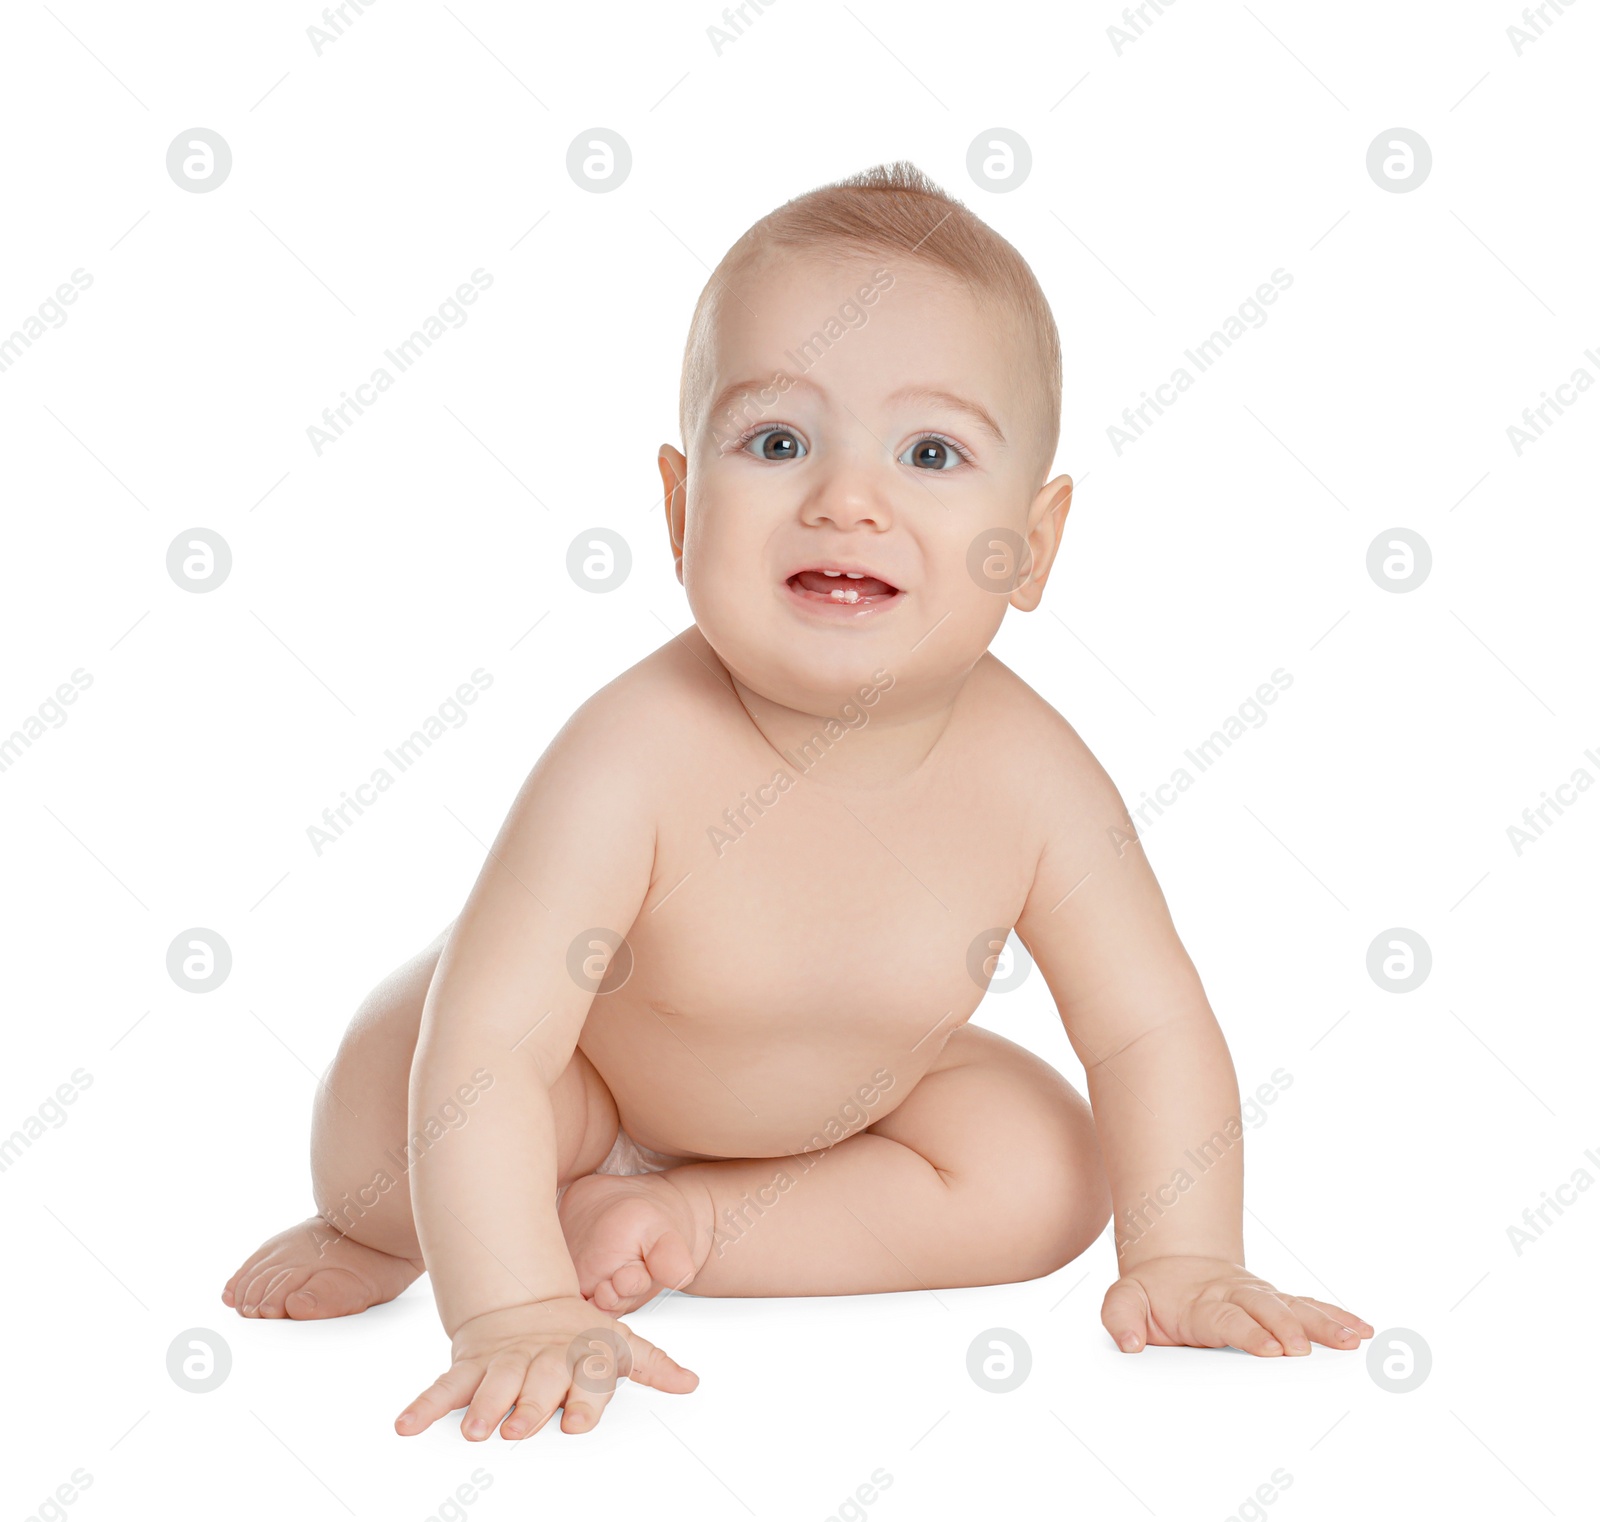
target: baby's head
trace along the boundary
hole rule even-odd
[[[1048,479],[1060,431],[1061,359],[1056,325],[1032,270],[1009,243],[908,164],[895,163],[798,197],[756,223],[725,255],[696,304],[685,353],[679,402],[684,452],[663,445],[659,457],[674,550],[696,622],[727,667],[747,688],[808,714],[828,711],[885,672],[893,678],[897,711],[908,715],[944,704],[987,648],[1008,605],[1029,611],[1038,604],[1070,500],[1071,478]]]

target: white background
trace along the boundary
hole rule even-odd
[[[1224,1519],[1283,1468],[1271,1518],[1592,1516],[1595,1190],[1517,1254],[1506,1231],[1597,1149],[1592,791],[1518,856],[1505,830],[1600,747],[1592,652],[1597,393],[1587,393],[1519,457],[1505,429],[1582,364],[1596,377],[1594,84],[1600,13],[1579,5],[1517,54],[1512,3],[1176,4],[1118,53],[1112,4],[972,9],[941,0],[780,1],[718,55],[711,2],[556,7],[380,0],[317,56],[311,4],[56,4],[5,9],[0,334],[16,328],[80,267],[94,283],[0,378],[5,564],[0,733],[10,733],[80,667],[93,684],[0,778],[7,1000],[0,1133],[21,1125],[79,1067],[93,1083],[0,1177],[5,1224],[5,1514],[20,1517],[84,1467],[71,1517],[426,1517],[479,1466],[494,1477],[467,1515],[826,1519],[877,1468],[894,1480],[865,1514],[882,1521],[1061,1511],[1096,1518]],[[1250,1261],[1263,1275],[1424,1339],[1433,1373],[1408,1395],[1381,1389],[1355,1354],[1260,1362],[1226,1351],[1115,1352],[1097,1320],[1114,1261],[1109,1237],[1052,1279],[988,1289],[842,1300],[662,1302],[634,1320],[704,1379],[687,1399],[627,1388],[593,1436],[465,1446],[452,1421],[406,1441],[389,1424],[447,1355],[425,1283],[361,1318],[313,1325],[238,1320],[217,1293],[248,1249],[309,1210],[305,1139],[313,1086],[362,994],[452,918],[520,780],[574,706],[689,621],[659,521],[655,449],[675,434],[680,344],[705,274],[746,225],[792,194],[906,156],[1016,243],[1057,312],[1067,360],[1061,468],[1082,481],[1045,606],[1006,623],[995,650],[1077,726],[1134,805],[1279,666],[1293,687],[1145,839],[1249,1089],[1282,1066],[1294,1079],[1248,1142]],[[494,678],[469,718],[319,858],[305,830],[479,666]],[[1294,279],[1269,316],[1119,458],[1105,430],[1279,267]],[[494,284],[422,361],[319,458],[305,430],[478,267]],[[1081,1077],[1037,975],[977,1017]],[[194,925],[226,937],[235,966],[215,993],[180,991],[164,967],[168,943]],[[634,573],[603,597],[567,578],[567,544],[598,524],[628,538]],[[586,193],[566,173],[567,144],[597,125],[627,138],[633,171],[611,194]],[[227,1340],[233,1372],[213,1394],[181,1391],[165,1373],[168,1343],[198,1326]],[[966,1375],[967,1346],[995,1326],[1028,1341],[1033,1373],[1013,1394],[983,1392]],[[189,195],[166,174],[168,143],[200,125],[232,146],[227,183]],[[230,579],[197,596],[167,575],[167,545],[200,525],[232,546]],[[1428,181],[1397,195],[1368,177],[1367,145],[1398,125],[1432,145]],[[1033,172],[1007,195],[968,177],[968,144],[998,125],[1028,140]],[[1367,946],[1391,926],[1428,941],[1432,975],[1400,996],[1367,975]],[[1432,575],[1401,595],[1368,576],[1368,544],[1398,526],[1428,541]]]

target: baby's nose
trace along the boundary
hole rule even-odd
[[[802,519],[808,524],[828,523],[841,530],[850,530],[858,527],[887,528],[892,520],[886,485],[875,478],[874,472],[864,461],[838,465],[824,480],[818,482],[802,508]]]

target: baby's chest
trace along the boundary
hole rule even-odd
[[[749,789],[699,828],[679,828],[664,836],[656,892],[632,939],[643,976],[657,1001],[711,1014],[801,1008],[813,1019],[876,1019],[929,1024],[947,1012],[963,1018],[977,1007],[995,934],[1013,925],[1027,896],[1036,856],[1018,823],[981,807],[860,794],[850,795],[769,787]]]

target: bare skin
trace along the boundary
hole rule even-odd
[[[568,1187],[558,1211],[585,1298],[606,1311],[624,1315],[668,1286],[714,1295],[851,1293],[1033,1277],[1069,1262],[1104,1227],[1110,1205],[1088,1106],[1054,1069],[995,1033],[965,1026],[938,1037],[938,1057],[904,1103],[885,1096],[863,1110],[893,1114],[852,1140],[799,1156],[686,1166],[628,1179],[593,1172],[615,1139],[618,1112],[602,1079],[580,1049],[551,1091],[558,1132],[558,1176]],[[445,936],[440,937],[376,989],[359,1011],[318,1097],[313,1136],[315,1193],[322,1212],[263,1243],[226,1284],[223,1301],[249,1317],[315,1319],[354,1313],[394,1297],[424,1271],[408,1197],[398,1189],[377,1196],[377,1207],[352,1218],[359,1191],[406,1141],[404,1091],[426,994]],[[794,1251],[810,1226],[802,1216],[775,1208],[788,1201],[772,1180],[806,1181],[825,1159],[831,1196],[834,1173],[850,1176],[835,1201],[877,1213],[873,1193],[927,1191],[932,1209],[959,1210],[969,1194],[976,1240],[909,1242],[910,1262],[886,1249],[865,1283],[856,1264],[812,1260]],[[1038,1229],[1032,1240],[1012,1229],[994,1235],[981,1216],[1024,1213]],[[1064,1214],[1058,1207],[1064,1195],[1082,1207]],[[1028,1168],[1016,1169],[1007,1152],[1028,1157]]]
[[[407,1192],[401,1187],[375,1195],[372,1210],[362,1209],[359,1192],[380,1170],[397,1171],[389,1152],[403,1152],[407,1137],[406,1090],[426,995],[449,929],[383,981],[361,1005],[324,1080],[314,1109],[312,1143],[313,1190],[320,1213],[266,1241],[239,1269],[224,1288],[223,1301],[248,1317],[314,1319],[351,1314],[395,1297],[424,1271]],[[617,1114],[602,1081],[579,1052],[550,1092],[558,1115],[558,1172],[564,1184],[592,1172],[604,1157],[616,1133]]]
[[[328,1076],[312,1139],[318,1220],[272,1239],[235,1275],[223,1297],[246,1315],[342,1315],[395,1295],[426,1265],[452,1349],[452,1365],[395,1423],[407,1435],[466,1405],[465,1436],[528,1436],[564,1406],[563,1431],[592,1428],[622,1375],[679,1394],[697,1378],[616,1319],[668,1285],[707,1295],[839,1294],[1004,1282],[1051,1273],[1085,1249],[1115,1208],[1120,1268],[1101,1315],[1117,1345],[1231,1345],[1264,1357],[1357,1346],[1372,1327],[1334,1306],[1278,1292],[1243,1268],[1240,1144],[1163,1207],[1185,1153],[1238,1125],[1239,1097],[1225,1043],[1114,786],[1067,721],[986,650],[1006,609],[1038,606],[1071,498],[1071,479],[1043,477],[1025,366],[967,290],[904,260],[869,324],[731,428],[727,384],[781,370],[780,355],[873,270],[784,256],[744,273],[745,315],[717,322],[689,455],[661,448],[666,523],[696,623],[594,696],[555,738],[523,787],[457,923],[363,1005]],[[1036,960],[1087,1074],[1092,1111],[1050,1067],[969,1021],[1011,926]],[[684,1161],[655,1175],[596,1175],[621,1126],[640,1146]],[[599,1327],[627,1352],[580,1378],[573,1357]],[[960,392],[997,423],[998,438],[957,402],[932,392]]]

